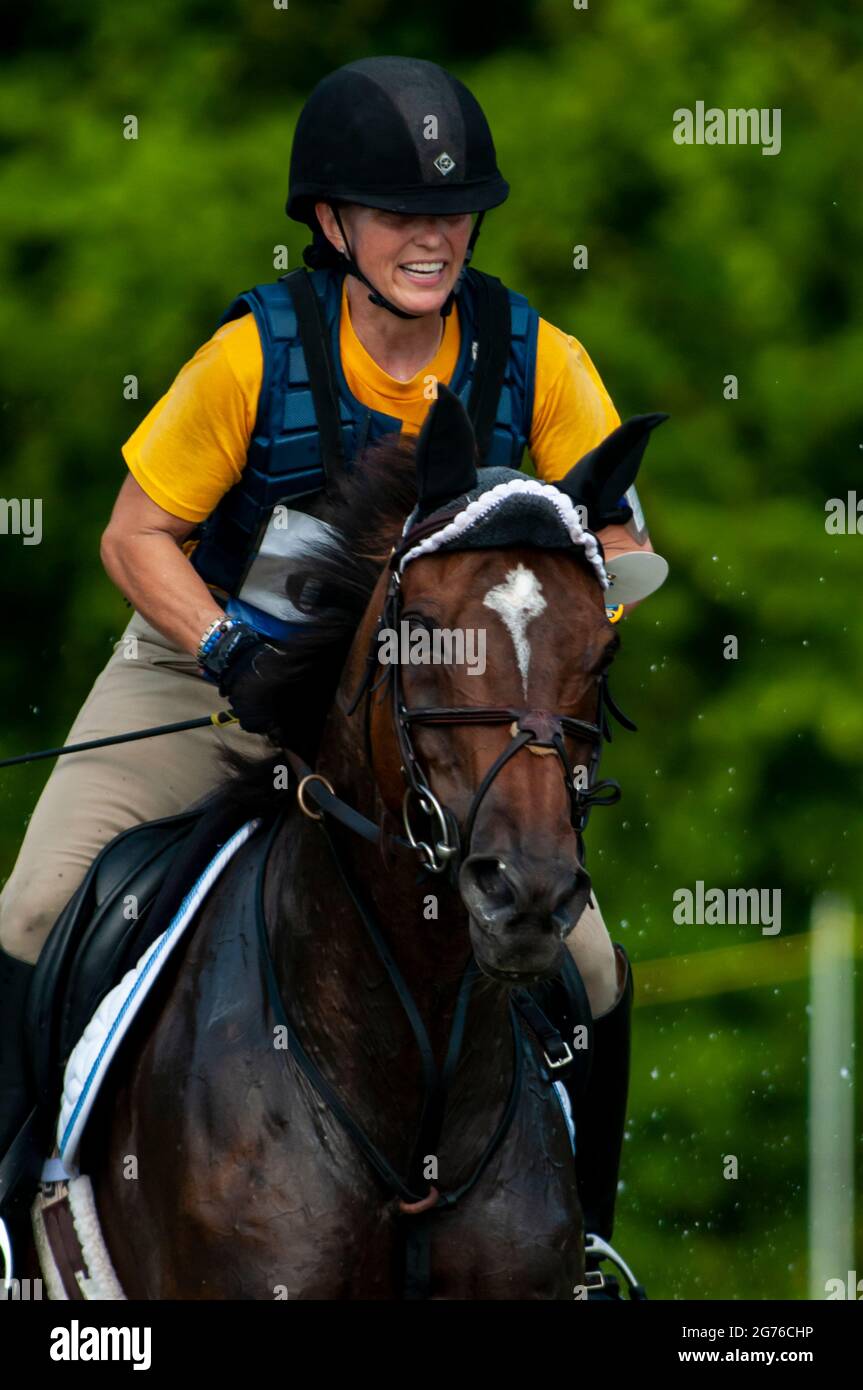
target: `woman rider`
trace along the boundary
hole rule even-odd
[[[208,792],[221,779],[220,744],[267,751],[253,716],[256,661],[269,637],[288,638],[297,613],[283,595],[290,539],[320,525],[308,511],[324,485],[325,423],[317,415],[309,383],[310,335],[330,335],[339,399],[344,453],[351,458],[368,442],[394,430],[417,434],[430,404],[429,381],[442,380],[467,399],[477,372],[491,373],[503,312],[510,352],[494,369],[504,377],[492,403],[484,462],[520,467],[526,445],[541,480],[557,480],[621,422],[586,351],[572,338],[540,318],[523,297],[467,270],[485,212],[508,197],[485,116],[466,86],[431,62],[384,56],[351,63],[319,82],[301,114],[294,137],[287,213],[312,229],[306,271],[249,292],[231,306],[214,336],[199,349],[123,447],[128,470],[101,545],[104,568],[137,610],[69,733],[69,743],[210,713],[216,679],[242,728],[204,729],[155,742],[124,744],[59,760],[32,817],[15,868],[0,899],[1,1003],[9,1019],[49,930],[101,847],[127,826],[179,812]],[[632,984],[626,953],[612,944],[598,910],[590,906],[569,941],[597,1020],[591,1089],[579,1108],[578,1182],[588,1230],[610,1239],[627,1095]],[[276,527],[274,507],[288,499],[291,525]],[[626,550],[645,543],[644,534],[626,540]],[[7,1137],[0,1111],[0,1153]]]

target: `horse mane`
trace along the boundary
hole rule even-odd
[[[254,712],[266,718],[273,753],[258,757],[226,749],[221,758],[230,775],[219,796],[250,815],[265,815],[282,807],[284,793],[274,788],[273,766],[279,763],[279,751],[289,748],[314,765],[322,732],[353,641],[383,567],[417,499],[415,439],[391,436],[366,449],[349,472],[344,474],[333,496],[317,514],[340,533],[340,543],[311,552],[300,573],[291,572],[291,594],[303,587],[313,590],[321,607],[305,630],[291,638],[276,676],[262,678]]]

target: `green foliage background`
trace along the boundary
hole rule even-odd
[[[9,18],[16,51],[0,83],[0,341],[3,345],[1,495],[43,498],[45,535],[37,548],[0,536],[4,640],[0,643],[1,755],[59,742],[129,614],[99,567],[98,539],[124,472],[119,447],[240,289],[273,276],[273,247],[286,242],[296,266],[306,237],[282,215],[292,128],[305,93],[330,68],[363,54],[412,53],[445,63],[471,86],[487,109],[512,198],[487,219],[476,262],[528,295],[544,316],[585,342],[622,414],[664,408],[673,418],[653,439],[639,486],[655,543],[672,564],[669,584],[626,623],[615,694],[641,725],[638,737],[618,736],[605,767],[624,782],[625,800],[590,823],[591,864],[607,920],[636,962],[669,958],[667,977],[685,997],[687,957],[738,943],[759,943],[759,970],[737,990],[661,1004],[644,998],[636,1016],[629,1133],[616,1237],[654,1297],[806,1298],[807,982],[770,983],[780,939],[807,931],[813,896],[830,887],[860,903],[863,632],[863,536],[825,533],[825,501],[860,486],[863,349],[860,158],[863,135],[863,20],[839,0],[704,0],[692,7],[661,0],[595,0],[582,12],[562,0],[419,4],[379,0],[292,0],[286,11],[265,0],[148,0],[146,7],[40,0]],[[782,938],[760,938],[757,928],[674,926],[671,894],[701,878],[707,885],[781,888]],[[782,108],[782,153],[769,158],[752,146],[680,147],[672,141],[672,112],[701,100],[716,107]],[[1,774],[0,872],[7,873],[46,768]],[[724,1154],[738,1154],[740,1179],[722,1179]],[[589,246],[589,271],[572,269],[572,247]],[[137,374],[142,398],[123,400],[123,377]],[[123,116],[140,120],[138,141],[122,139]],[[722,398],[726,373],[739,377],[739,400]],[[738,636],[739,660],[723,659],[725,635]]]

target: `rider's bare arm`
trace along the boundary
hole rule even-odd
[[[223,611],[180,547],[196,524],[177,517],[156,504],[129,473],[121,487],[108,525],[101,539],[101,559],[109,577],[140,613],[170,641],[194,655],[205,629],[212,621],[223,616]]]

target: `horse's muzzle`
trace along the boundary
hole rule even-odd
[[[505,859],[487,854],[472,854],[466,859],[459,873],[459,890],[471,917],[471,929],[476,957],[481,967],[494,977],[550,974],[559,967],[561,942],[569,935],[586,907],[591,889],[590,877],[581,865],[554,860],[532,859],[511,851]]]

